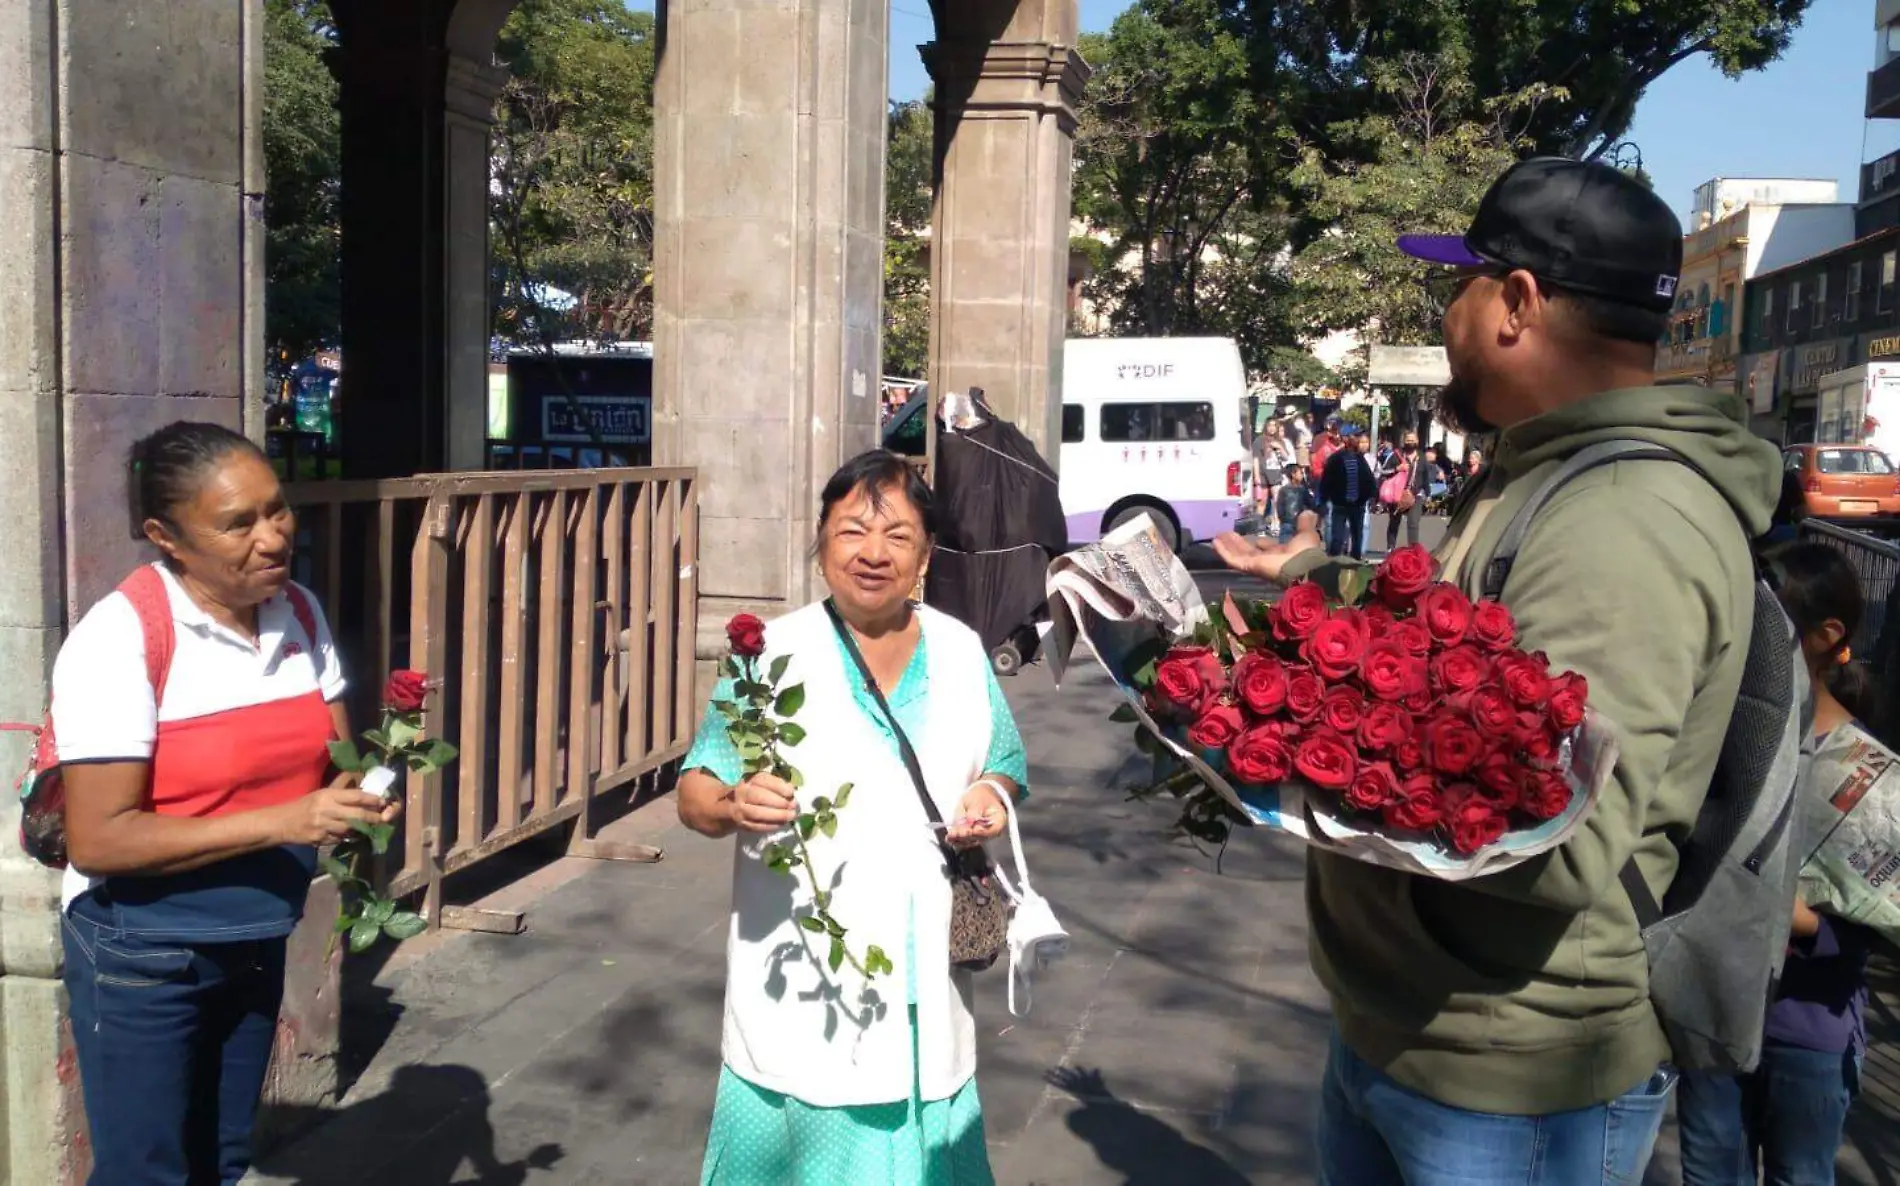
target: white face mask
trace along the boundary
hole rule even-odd
[[[1005,935],[1010,958],[1008,1004],[1012,1016],[1025,1017],[1031,1009],[1031,983],[1034,975],[1068,952],[1069,936],[1056,919],[1047,900],[1033,890],[1028,876],[1015,810],[1007,794],[997,789],[1005,805],[1018,884],[1012,885],[999,866],[996,879],[1015,907]],[[1021,988],[1021,1005],[1018,1009],[1018,984]]]

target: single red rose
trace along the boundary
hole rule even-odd
[[[1203,749],[1222,749],[1236,739],[1244,729],[1245,722],[1240,706],[1222,701],[1214,704],[1205,711],[1189,730],[1188,737],[1193,744]]]
[[[1522,773],[1518,809],[1535,820],[1544,821],[1556,818],[1568,808],[1573,797],[1571,785],[1561,772],[1548,770],[1533,770]]]
[[[1246,784],[1274,784],[1284,781],[1292,771],[1293,752],[1279,725],[1255,725],[1241,733],[1227,749],[1228,772],[1238,781]]]
[[[1464,797],[1448,815],[1444,823],[1451,836],[1452,846],[1460,854],[1471,855],[1496,842],[1503,836],[1507,826],[1506,816],[1481,794]]]
[[[1319,788],[1342,792],[1350,785],[1358,769],[1357,755],[1353,747],[1343,738],[1329,730],[1315,730],[1299,741],[1294,750],[1294,770]]]
[[[1327,599],[1323,590],[1312,581],[1301,581],[1286,590],[1274,608],[1272,615],[1272,627],[1275,637],[1282,641],[1305,640],[1327,617]]]
[[[1469,692],[1478,687],[1489,674],[1490,664],[1476,647],[1465,645],[1457,645],[1444,650],[1431,660],[1431,688],[1442,695],[1451,696]]]
[[[1361,748],[1377,753],[1388,753],[1412,735],[1412,720],[1409,714],[1395,705],[1381,701],[1374,701],[1366,705],[1362,715],[1357,735]]]
[[[1428,721],[1424,726],[1423,737],[1428,764],[1436,771],[1447,776],[1458,777],[1467,774],[1486,752],[1487,747],[1483,738],[1467,719],[1445,711]]]
[[[1319,675],[1308,667],[1289,668],[1286,702],[1287,713],[1296,721],[1307,723],[1317,719],[1326,690],[1326,683]]]
[[[1376,700],[1397,701],[1410,689],[1412,677],[1411,659],[1398,642],[1386,639],[1371,643],[1361,664],[1360,675],[1367,690]]]
[[[1374,579],[1374,590],[1382,602],[1396,610],[1411,609],[1418,596],[1432,583],[1436,564],[1427,548],[1414,544],[1392,551],[1380,565]]]
[[[1322,724],[1347,737],[1355,737],[1367,707],[1366,697],[1359,690],[1349,685],[1341,684],[1329,688],[1323,699],[1319,718]]]
[[[1430,774],[1413,774],[1399,781],[1396,797],[1383,809],[1383,819],[1388,826],[1404,830],[1423,831],[1436,827],[1443,818],[1444,811],[1435,779]]]
[[[1414,726],[1413,731],[1393,747],[1394,764],[1399,770],[1408,774],[1422,771],[1426,763],[1426,749]]]
[[[1331,618],[1317,626],[1301,645],[1300,656],[1323,678],[1329,681],[1339,681],[1356,672],[1368,649],[1367,641],[1353,621]]]
[[[1580,726],[1584,720],[1587,703],[1588,686],[1585,677],[1574,672],[1567,672],[1553,680],[1548,703],[1548,715],[1553,728],[1566,733]]]
[[[1519,715],[1504,692],[1496,685],[1486,684],[1472,690],[1462,700],[1462,707],[1480,733],[1507,743],[1516,739],[1519,720]]]
[[[1523,771],[1507,752],[1493,751],[1476,766],[1475,777],[1481,792],[1501,811],[1507,811],[1516,806],[1520,800]]]
[[[1265,653],[1250,653],[1241,658],[1234,668],[1232,681],[1235,694],[1243,705],[1256,716],[1267,717],[1279,712],[1285,706],[1288,677],[1286,666],[1278,659]]]
[[[1396,621],[1386,637],[1398,645],[1409,655],[1419,658],[1428,657],[1433,649],[1433,639],[1425,625],[1415,617]]]
[[[423,709],[429,690],[429,679],[425,672],[411,670],[396,670],[391,673],[384,688],[383,706],[393,712],[405,714],[418,712]]]
[[[1375,640],[1385,637],[1397,621],[1393,611],[1383,604],[1375,601],[1357,607],[1359,615],[1369,628],[1371,638]]]
[[[1508,608],[1496,601],[1480,601],[1473,606],[1469,639],[1486,650],[1495,652],[1510,648],[1516,641],[1516,623]]]
[[[1440,582],[1431,585],[1419,595],[1416,602],[1417,618],[1425,627],[1435,645],[1440,648],[1456,646],[1463,641],[1469,628],[1472,614],[1471,604],[1462,591],[1451,584]]]
[[[1505,691],[1516,704],[1527,709],[1543,709],[1552,691],[1547,661],[1541,653],[1531,654],[1516,650],[1507,650],[1498,657],[1496,667],[1497,677]]]
[[[1401,695],[1400,703],[1414,714],[1427,714],[1437,707],[1429,685],[1429,668],[1427,660],[1420,658],[1412,658],[1407,663],[1405,691]]]
[[[1360,811],[1378,811],[1398,798],[1398,781],[1395,772],[1386,763],[1362,762],[1343,796],[1348,805]]]
[[[1546,719],[1529,712],[1518,713],[1520,728],[1516,743],[1519,747],[1527,764],[1542,769],[1556,768],[1561,756],[1561,736],[1553,731]]]
[[[727,636],[732,655],[741,658],[754,658],[763,654],[765,649],[765,630],[763,622],[753,614],[742,613],[730,618],[727,627]]]
[[[1227,682],[1226,672],[1217,655],[1210,649],[1203,647],[1177,647],[1168,653],[1156,667],[1155,686],[1164,700],[1190,715],[1198,717],[1217,697]]]

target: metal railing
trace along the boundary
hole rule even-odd
[[[443,772],[407,776],[404,826],[383,874],[391,894],[425,893],[424,913],[440,925],[443,878],[558,825],[574,821],[570,851],[589,851],[600,797],[683,757],[693,730],[698,508],[695,470],[649,468],[496,474],[462,473],[378,481],[313,482],[286,488],[301,517],[296,577],[320,597],[352,677],[351,716],[359,729],[370,721],[387,671],[407,665],[443,680],[427,708],[426,733],[457,745],[460,757]]]

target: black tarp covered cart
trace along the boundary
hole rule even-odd
[[[1054,470],[1021,431],[989,410],[979,391],[955,420],[963,427],[944,427],[938,436],[934,488],[939,530],[924,593],[928,604],[963,621],[978,633],[999,676],[1011,674],[1033,658],[1039,642],[1038,624],[1047,621],[1045,578],[1050,560],[1067,549],[1067,529]]]

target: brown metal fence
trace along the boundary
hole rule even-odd
[[[698,506],[695,470],[647,468],[495,474],[450,474],[367,482],[316,482],[287,487],[300,518],[297,578],[321,598],[352,681],[352,718],[359,729],[372,722],[380,687],[392,667],[417,667],[444,681],[427,709],[427,733],[458,745],[461,756],[443,772],[408,776],[404,826],[384,872],[391,893],[425,892],[424,913],[440,925],[443,878],[555,826],[575,820],[570,850],[580,855],[610,855],[594,850],[598,799],[684,756],[693,730]]]

